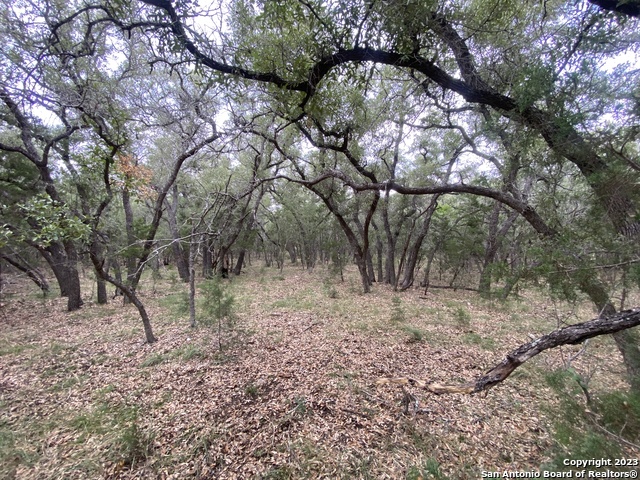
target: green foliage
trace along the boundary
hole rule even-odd
[[[189,293],[183,289],[183,284],[178,284],[176,280],[176,285],[172,285],[174,292],[164,296],[159,299],[159,302],[161,306],[169,310],[171,318],[181,318],[189,314]]]
[[[246,385],[244,390],[246,395],[252,399],[256,399],[259,395],[259,387],[252,382]]]
[[[50,197],[45,194],[39,194],[21,205],[20,207],[25,217],[33,222],[38,228],[30,234],[31,240],[45,247],[54,242],[70,240],[86,240],[91,232],[90,226],[84,223],[78,218],[72,215],[65,206],[53,201]]]
[[[640,439],[640,393],[632,391],[614,391],[592,396],[590,402],[586,401],[585,392],[589,392],[584,378],[573,369],[557,370],[546,375],[547,384],[558,394],[560,404],[549,409],[554,422],[554,446],[551,452],[551,460],[541,468],[552,471],[570,469],[564,465],[564,459],[607,458],[616,458],[621,456],[624,445],[621,439],[637,444]],[[612,470],[617,469],[613,465]]]
[[[233,311],[235,300],[234,296],[229,292],[227,287],[221,278],[215,277],[205,281],[201,287],[202,297],[202,305],[203,313],[202,322],[209,326],[216,325],[219,321],[226,320],[231,324],[234,318]]]
[[[491,350],[495,349],[495,342],[491,337],[484,338],[474,332],[468,332],[464,334],[464,340],[469,343],[478,345],[482,347],[487,350]]]
[[[408,342],[413,343],[422,342],[425,338],[425,332],[422,330],[412,326],[407,325],[403,327],[403,331],[407,333],[409,336]]]
[[[20,446],[21,435],[15,431],[15,425],[13,425],[7,420],[3,418],[0,421],[0,463],[3,467],[0,471],[0,479],[7,479],[8,480],[16,478],[16,470],[19,465],[31,466],[37,459],[37,454]],[[0,404],[3,409],[4,405]]]
[[[309,411],[309,408],[306,397],[297,397],[291,400],[291,407],[290,414],[299,416],[301,417],[306,415]]]
[[[153,435],[147,432],[139,426],[138,422],[134,419],[121,429],[119,434],[113,443],[113,453],[119,457],[122,464],[130,466],[149,457],[153,451]]]
[[[335,286],[336,275],[334,269],[330,268],[327,276],[323,280],[323,288],[328,298],[334,299],[338,299],[338,292]]]
[[[107,449],[111,461],[128,467],[147,458],[152,453],[154,436],[140,426],[139,411],[138,407],[106,402],[101,402],[96,408],[89,412],[82,413],[71,419],[70,424],[74,429],[81,432],[80,440],[85,441],[92,436],[102,436],[107,438]]]
[[[187,344],[174,352],[175,356],[179,357],[184,361],[189,361],[189,360],[201,358],[205,357],[205,354],[201,347],[193,344]]]
[[[407,480],[422,480],[420,479],[446,480],[447,478],[440,470],[440,463],[434,458],[429,456],[421,466],[413,466],[409,468],[406,476]]]
[[[459,328],[462,330],[466,330],[470,328],[471,316],[467,310],[462,307],[457,307],[454,313],[454,319],[457,326]]]
[[[402,307],[402,301],[399,296],[395,295],[397,296],[392,297],[391,304],[392,302],[392,311],[390,319],[392,322],[399,323],[404,322],[406,319],[405,311]]]
[[[228,287],[219,276],[215,276],[205,281],[201,288],[202,294],[202,305],[203,313],[201,321],[205,326],[212,327],[217,327],[218,341],[218,348],[221,353],[223,349],[222,335],[223,333],[223,327],[231,328],[233,326],[235,317],[234,312],[235,297],[228,291]]]

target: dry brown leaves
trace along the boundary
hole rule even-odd
[[[134,309],[115,303],[106,306],[86,305],[80,312],[64,313],[64,301],[11,298],[2,309],[0,343],[0,439],[4,478],[44,479],[63,478],[221,478],[405,478],[410,468],[434,459],[449,478],[478,478],[480,470],[529,469],[539,467],[549,444],[549,426],[539,407],[552,398],[538,371],[558,365],[572,353],[568,349],[543,356],[485,396],[451,395],[435,396],[415,386],[375,385],[376,378],[405,375],[431,382],[452,383],[470,381],[501,359],[501,354],[552,328],[546,306],[532,300],[507,308],[481,302],[470,292],[435,291],[423,299],[418,291],[395,294],[384,286],[375,286],[373,295],[358,295],[354,276],[345,283],[334,283],[338,298],[328,298],[323,289],[324,271],[310,273],[291,267],[282,274],[256,268],[232,285],[240,307],[236,328],[223,334],[227,350],[218,353],[216,332],[204,328],[188,329],[188,321],[159,306],[161,295],[145,297],[159,341],[153,345],[143,345],[141,328]],[[622,366],[607,342],[595,342],[589,356],[575,361],[600,366],[593,383],[619,381]],[[403,321],[392,321],[394,310],[402,309]],[[414,334],[417,329],[424,338],[419,342]],[[468,320],[458,310],[462,308],[469,313]]]

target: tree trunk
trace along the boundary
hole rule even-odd
[[[361,281],[363,289],[363,293],[369,293],[371,289],[371,283],[368,275],[366,261],[363,257],[361,253],[360,254],[356,253],[354,256],[355,262],[358,268],[359,274],[360,272]]]
[[[370,249],[368,249],[366,254],[367,272],[368,282],[371,287],[372,284],[375,280],[375,273],[374,268],[373,261]]]
[[[95,271],[96,275],[97,293],[97,303],[103,305],[108,303],[108,299],[106,283],[105,279],[98,273],[100,272]],[[99,258],[103,257],[102,256],[102,246],[95,241],[91,246],[95,251],[95,255]],[[108,258],[105,262],[105,266],[104,268],[107,273],[109,268],[108,265],[109,261]]]
[[[109,267],[113,266],[115,277],[115,279],[119,285],[123,283],[122,274],[121,268],[118,259],[114,257],[109,263]],[[123,296],[124,294],[121,289],[116,286],[114,294],[114,298],[118,296]],[[108,268],[105,268],[105,272],[108,273]]]
[[[233,270],[233,274],[237,276],[240,275],[243,266],[245,261],[246,251],[247,250],[243,249],[239,252],[237,261]]]
[[[73,311],[79,309],[82,305],[80,281],[77,266],[77,253],[75,247],[72,242],[68,241],[64,245],[58,242],[51,243],[46,249],[39,249],[45,259],[49,264],[57,280],[61,292],[61,296],[67,297],[67,311]]]
[[[488,229],[488,233],[486,241],[482,269],[480,274],[479,287],[478,287],[480,295],[484,298],[490,297],[491,289],[492,275],[491,266],[494,262],[499,247],[498,238],[498,230],[499,216],[501,208],[501,204],[496,201],[489,216]]]
[[[180,240],[180,233],[177,224],[178,194],[177,185],[173,184],[172,191],[171,201],[166,200],[167,208],[167,221],[172,238],[171,246],[174,257],[176,261],[176,265],[180,279],[184,282],[188,282],[190,279],[190,267],[187,260],[189,254],[185,253]]]
[[[403,291],[408,289],[413,285],[415,276],[415,270],[420,254],[422,244],[430,229],[431,221],[433,215],[437,208],[439,195],[434,195],[429,205],[425,211],[422,226],[415,240],[408,251],[407,257],[404,269],[404,274],[403,279],[400,285],[400,290]],[[428,263],[428,269],[430,266],[433,256],[431,256]]]
[[[630,386],[633,391],[640,393],[640,335],[637,328],[625,330],[617,332],[612,335],[615,341],[616,345],[622,356],[626,368]]]
[[[627,375],[630,386],[633,391],[640,393],[640,336],[636,328],[633,329],[617,331],[613,335],[616,345],[622,356],[627,371]],[[597,279],[592,277],[586,277],[581,280],[580,285],[581,289],[587,294],[600,311],[600,317],[609,317],[615,315],[616,311],[615,307],[611,301],[607,292],[603,285],[599,283]]]
[[[192,231],[189,253],[189,260],[188,264],[189,270],[189,302],[190,322],[190,326],[194,329],[196,326],[196,317],[195,298],[196,294],[195,281],[195,264],[197,252],[197,243],[195,231]]]
[[[383,245],[379,234],[376,234],[376,251],[377,263],[376,261],[377,269],[377,277],[378,281],[381,281],[384,275],[383,272]],[[376,279],[372,278],[373,282]]]
[[[383,199],[383,207],[381,211],[383,222],[383,226],[386,238],[385,258],[384,267],[384,283],[391,285],[395,285],[396,280],[395,259],[395,254],[397,239],[399,235],[399,225],[396,232],[392,232],[389,220],[389,191],[387,190]]]
[[[137,309],[140,315],[142,321],[145,334],[145,341],[150,344],[156,342],[157,338],[154,336],[149,317],[144,305],[137,296],[134,289],[110,276],[104,271],[104,259],[98,257],[95,253],[95,249],[90,247],[90,257],[96,271],[103,279],[113,285],[122,292]]]
[[[0,257],[15,268],[24,273],[41,289],[44,294],[48,293],[50,289],[49,285],[46,279],[38,269],[32,266],[21,256],[15,252],[11,252],[10,254],[0,253]]]
[[[500,383],[510,376],[513,371],[526,362],[543,351],[565,345],[573,345],[581,343],[588,339],[605,334],[613,334],[614,336],[640,324],[640,309],[633,309],[609,316],[602,316],[586,322],[568,326],[550,333],[521,346],[507,354],[501,362],[474,381],[460,385],[444,385],[436,383],[429,383],[411,378],[383,378],[378,380],[376,384],[394,383],[399,384],[413,384],[436,394],[457,393],[471,394],[486,391]]]
[[[127,248],[125,256],[126,278],[126,284],[135,290],[137,286],[136,275],[136,257],[132,249],[134,249],[136,241],[135,233],[133,227],[134,220],[129,191],[126,185],[122,192],[122,200],[125,217],[125,225]],[[130,301],[129,295],[124,295],[125,304]]]
[[[489,230],[482,267],[479,284],[479,291],[482,297],[487,297],[491,295],[492,272],[492,266],[495,262],[496,257],[500,247],[506,235],[513,225],[519,215],[518,212],[511,212],[504,224],[498,229],[499,212],[502,206],[497,201],[491,215],[489,226]]]

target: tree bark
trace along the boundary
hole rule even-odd
[[[237,276],[241,274],[242,269],[244,265],[246,253],[246,249],[243,248],[239,253],[238,256],[236,263],[233,269],[233,274]]]
[[[177,184],[174,184],[172,188],[171,201],[167,201],[167,221],[172,238],[171,246],[179,276],[183,282],[188,282],[190,279],[190,267],[186,259],[190,256],[184,252],[180,239],[180,233],[177,224],[178,194]]]
[[[508,354],[502,361],[473,382],[458,385],[430,383],[407,377],[379,379],[376,383],[380,385],[389,383],[406,384],[413,384],[436,394],[455,393],[472,394],[488,390],[502,382],[511,375],[513,371],[526,362],[543,351],[565,345],[572,345],[581,343],[590,338],[602,335],[618,333],[640,325],[640,308],[631,309],[606,317],[601,317],[585,322],[562,328],[522,345]]]
[[[404,275],[399,288],[402,291],[406,290],[412,286],[414,282],[415,271],[423,241],[427,236],[430,229],[431,221],[433,215],[437,207],[437,201],[440,195],[434,195],[429,205],[424,213],[424,219],[420,230],[409,250],[408,250],[406,262],[404,268]],[[427,266],[430,266],[430,260]]]
[[[97,304],[108,304],[108,297],[107,293],[106,282],[104,278],[96,271],[97,300]],[[92,242],[91,248],[94,250],[94,254],[99,258],[103,258],[102,249],[102,245],[97,242]],[[105,262],[105,270],[108,274],[108,259]]]
[[[38,269],[32,266],[23,258],[15,252],[9,253],[11,254],[0,253],[0,258],[4,259],[8,263],[18,270],[26,274],[45,294],[49,292],[50,288],[46,279]]]
[[[195,299],[196,295],[195,280],[195,265],[197,249],[197,242],[195,229],[192,229],[189,253],[189,260],[188,264],[189,270],[189,301],[190,323],[191,328],[196,328],[196,316]]]
[[[141,318],[145,335],[146,342],[150,344],[154,343],[158,340],[154,335],[148,314],[144,305],[137,296],[135,290],[121,281],[120,282],[107,274],[104,269],[104,259],[99,258],[95,253],[95,249],[91,248],[90,251],[90,257],[96,271],[104,280],[112,284],[122,292],[137,309]]]
[[[134,219],[129,190],[125,185],[122,192],[122,201],[125,217],[125,230],[126,234],[127,250],[125,254],[126,280],[127,285],[134,289],[137,288],[136,274],[137,266],[136,256],[133,249],[135,248],[136,238],[133,225],[134,223]],[[129,301],[129,296],[125,295],[125,304]]]
[[[52,242],[47,248],[37,248],[49,264],[55,276],[61,291],[61,296],[67,297],[67,311],[73,311],[78,309],[82,306],[81,289],[79,275],[77,268],[77,253],[75,247],[72,242],[68,241],[63,244],[56,242]]]

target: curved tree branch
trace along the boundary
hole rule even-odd
[[[377,385],[390,384],[412,384],[436,394],[455,393],[471,394],[486,391],[508,378],[513,371],[526,362],[543,351],[565,345],[575,345],[597,336],[616,333],[640,325],[640,306],[608,317],[597,318],[589,321],[568,326],[552,332],[537,339],[522,345],[505,356],[503,360],[474,381],[459,385],[446,385],[433,382],[429,383],[420,380],[407,377],[391,378],[381,378],[376,381]]]
[[[605,160],[594,150],[568,121],[552,112],[543,110],[533,105],[523,105],[515,99],[497,92],[478,76],[469,50],[464,41],[444,18],[436,16],[432,17],[433,29],[452,50],[463,79],[457,79],[431,61],[417,54],[405,54],[366,47],[356,47],[348,49],[338,49],[335,53],[320,58],[309,71],[305,81],[289,80],[273,72],[257,72],[217,61],[202,52],[188,35],[177,12],[168,0],[139,0],[144,3],[162,9],[170,19],[172,34],[196,60],[214,70],[251,80],[270,83],[289,90],[306,93],[305,101],[314,94],[319,84],[331,70],[343,64],[371,62],[419,72],[444,89],[453,91],[470,103],[486,105],[498,111],[502,115],[532,129],[542,136],[551,149],[577,166],[596,194],[618,232],[627,236],[640,235],[640,222],[633,219],[637,210],[629,190],[635,187],[615,173]],[[638,2],[626,2],[633,6]]]
[[[480,186],[461,184],[450,184],[416,187],[403,186],[394,181],[358,184],[342,172],[337,170],[329,170],[315,178],[309,180],[292,178],[285,175],[279,175],[262,180],[263,182],[279,179],[283,179],[309,187],[314,186],[328,179],[337,178],[355,191],[382,191],[388,188],[398,193],[412,195],[424,195],[445,194],[466,193],[494,199],[508,206],[522,215],[537,232],[546,237],[553,237],[557,235],[557,231],[548,225],[532,206],[506,192]]]

